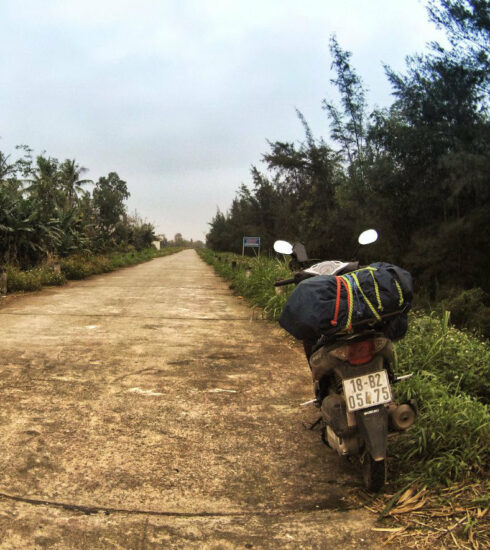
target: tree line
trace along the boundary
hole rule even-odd
[[[369,109],[366,88],[351,62],[351,53],[342,48],[334,36],[330,40],[334,84],[340,95],[339,104],[324,99],[322,107],[330,126],[329,140],[314,137],[302,113],[297,113],[304,130],[304,139],[298,143],[280,141],[270,142],[262,158],[266,170],[252,166],[252,185],[241,185],[227,213],[218,210],[211,223],[206,245],[212,249],[240,252],[242,235],[262,236],[263,247],[270,250],[276,238],[305,242],[311,257],[321,258],[348,258],[355,253],[356,235],[365,228],[375,227],[381,236],[377,244],[357,252],[363,262],[381,259],[400,264],[412,271],[419,289],[423,288],[435,300],[458,290],[477,289],[478,301],[489,306],[490,212],[489,190],[490,152],[489,98],[490,0],[429,0],[427,7],[431,21],[446,32],[447,46],[432,42],[427,53],[408,57],[405,71],[401,74],[386,66],[385,71],[395,100],[389,107]]]
[[[70,254],[90,252],[95,253],[133,247],[139,250],[149,246],[155,238],[153,226],[141,220],[137,214],[130,216],[127,212],[125,201],[130,195],[125,181],[114,171],[94,182],[83,178],[86,170],[70,159],[62,161],[42,154],[34,159],[30,147],[19,145],[17,158],[13,159],[0,151],[0,264],[10,264],[25,268],[31,267],[53,257],[63,257]]]
[[[173,247],[196,248],[204,248],[205,244],[200,240],[187,239],[179,232],[174,235],[173,239],[169,239],[164,235],[157,235],[160,240],[160,246],[163,247],[169,246]]]

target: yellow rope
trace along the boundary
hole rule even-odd
[[[398,281],[396,280],[395,279],[395,284],[397,288],[400,298],[399,302],[399,306],[401,306],[402,305],[404,300],[403,295],[403,293],[400,285]]]
[[[366,266],[358,269],[348,273],[350,274],[354,274],[365,271],[368,271],[371,275],[373,279],[378,306],[379,311],[383,311],[384,310],[381,299],[379,291],[379,286],[373,273],[379,269],[370,266]]]
[[[369,271],[373,272],[378,270],[379,269],[370,266],[367,266],[363,267],[353,271],[349,271],[348,274],[357,273],[363,271]]]
[[[362,289],[360,285],[359,281],[357,277],[354,273],[350,273],[354,279],[366,303],[373,313],[375,317],[378,321],[382,321],[380,316],[365,294]]]
[[[349,281],[348,277],[344,276],[340,276],[345,282],[346,283],[349,296],[350,305],[348,313],[347,323],[346,324],[345,329],[351,329],[352,327],[353,303],[353,293],[350,281]]]
[[[379,287],[373,272],[372,270],[369,270],[373,280],[375,291],[376,296],[378,304],[378,309],[381,313],[382,312],[384,308],[383,308],[379,291]]]
[[[363,271],[368,271],[372,275],[378,305],[378,309],[381,313],[384,309],[382,303],[378,284],[374,275],[374,271],[377,271],[377,268],[367,266],[354,271],[347,274],[352,276],[356,283],[366,303],[373,313],[377,320],[381,321],[381,318],[363,291],[357,278],[356,273]],[[350,282],[346,276],[341,276],[346,282],[348,286],[351,299],[351,305],[347,327],[350,323],[352,318],[353,304],[353,291]],[[403,292],[399,283],[395,278],[395,283],[399,296],[399,306],[402,306],[404,301]]]

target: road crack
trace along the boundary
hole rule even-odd
[[[301,514],[322,511],[326,511],[327,509],[316,510],[310,506],[306,508],[289,508],[270,510],[261,510],[253,511],[247,510],[231,512],[207,512],[203,511],[193,512],[163,511],[165,510],[146,510],[130,508],[124,508],[77,504],[43,499],[39,499],[26,497],[0,492],[0,499],[8,500],[36,506],[44,506],[78,512],[88,515],[103,513],[107,515],[116,514],[153,516],[162,517],[203,518],[236,517],[275,517],[287,514]],[[336,507],[328,508],[329,512],[343,512],[362,509],[363,505],[348,507]]]

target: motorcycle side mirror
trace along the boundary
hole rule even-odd
[[[370,244],[374,242],[378,239],[378,235],[377,231],[373,229],[369,229],[361,233],[358,238],[358,243],[361,245],[366,245]]]
[[[299,263],[300,262],[307,262],[309,259],[306,250],[305,246],[301,243],[295,243],[293,246],[293,255]]]
[[[276,252],[282,254],[286,254],[291,255],[293,251],[293,247],[289,242],[281,240],[277,240],[276,242],[275,240],[273,247]]]

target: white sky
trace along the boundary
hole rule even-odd
[[[203,239],[217,206],[226,211],[240,183],[250,183],[249,170],[267,150],[266,140],[302,140],[303,132],[294,110],[301,110],[317,136],[328,137],[328,122],[321,108],[321,99],[337,97],[330,83],[329,35],[336,33],[340,46],[353,52],[353,63],[369,89],[369,103],[384,106],[391,102],[390,90],[381,64],[387,63],[397,70],[404,70],[404,56],[423,51],[427,42],[441,36],[428,21],[423,1],[411,0],[205,0],[0,0],[0,150],[11,154],[16,144],[29,144],[37,153],[44,152],[59,159],[75,158],[79,164],[90,169],[87,176],[95,180],[113,170],[127,181],[131,196],[128,205],[169,237],[180,231],[186,238]]]

